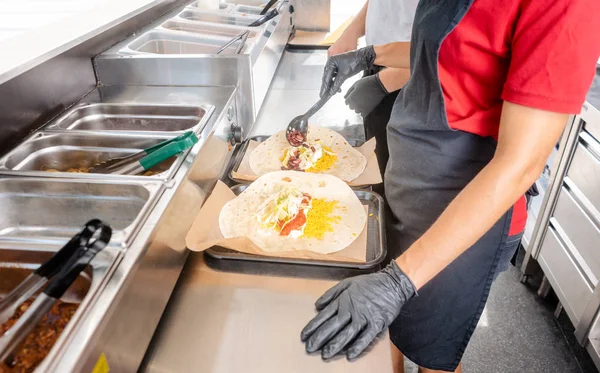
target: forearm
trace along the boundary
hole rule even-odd
[[[532,172],[524,176],[517,170],[499,162],[491,161],[454,200],[425,234],[418,240],[401,256],[397,260],[398,264],[412,280],[418,289],[436,275],[487,232],[510,207],[522,196],[535,180],[538,175]]]
[[[379,79],[386,89],[390,93],[398,90],[402,88],[408,81],[410,77],[410,70],[401,68],[387,68],[379,72]]]
[[[430,280],[482,237],[500,218],[527,190],[535,181],[542,171],[546,161],[564,128],[568,116],[504,102],[498,145],[493,159],[455,198],[425,234],[397,259],[397,263],[419,288]]]
[[[374,46],[374,49],[376,56],[374,63],[379,66],[391,67],[407,69],[410,69],[410,42],[395,42],[382,45]]]
[[[341,35],[353,37],[357,39],[365,35],[366,29],[366,18],[368,6],[368,0],[358,14],[354,17],[352,21],[344,31]]]

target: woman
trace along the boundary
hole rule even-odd
[[[397,68],[391,68],[383,69],[378,66],[373,66],[364,71],[364,77],[355,83],[348,91],[345,97],[347,105],[364,118],[365,135],[367,139],[376,138],[376,153],[382,176],[383,176],[389,156],[387,144],[386,125],[389,120],[393,105],[399,90],[408,80],[410,74],[409,69]],[[400,41],[409,41],[411,36],[413,20],[418,0],[369,0],[355,17],[336,42],[329,48],[328,53],[330,57],[356,49],[360,37],[365,36],[367,45],[377,45]],[[374,189],[383,195],[383,184],[374,187]]]
[[[316,303],[319,313],[304,329],[301,336],[309,352],[320,350],[325,359],[345,351],[349,359],[357,358],[375,338],[388,327],[393,344],[406,356],[419,365],[421,372],[449,371],[460,372],[460,360],[482,313],[494,276],[506,266],[523,230],[526,218],[524,194],[539,176],[571,113],[579,113],[594,74],[594,67],[600,53],[600,24],[595,20],[600,11],[600,0],[421,0],[416,12],[411,43],[394,43],[375,47],[371,46],[329,58],[324,74],[324,89],[336,92],[346,78],[374,65],[411,69],[411,77],[397,98],[388,126],[389,159],[385,175],[386,196],[395,219],[388,230],[388,248],[403,254],[378,273],[346,279],[324,294]]]

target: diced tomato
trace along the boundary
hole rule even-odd
[[[284,225],[280,232],[280,236],[288,236],[291,232],[292,231],[302,227],[306,222],[306,215],[304,214],[304,210],[299,210],[296,216],[291,220]]]
[[[303,198],[301,203],[302,204],[300,205],[305,207],[309,205],[310,204],[311,196],[305,193],[303,193]]]

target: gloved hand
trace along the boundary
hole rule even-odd
[[[389,93],[379,78],[379,74],[375,74],[363,78],[354,83],[347,92],[345,96],[345,101],[348,107],[364,117],[374,110],[377,106]]]
[[[324,68],[320,93],[321,98],[327,93],[333,95],[339,92],[344,81],[362,71],[373,66],[376,55],[373,46],[369,46],[353,51],[333,56],[328,59]]]
[[[317,300],[316,307],[320,311],[305,327],[301,333],[301,338],[306,344],[306,351],[310,353],[321,350],[323,359],[328,359],[345,350],[348,360],[356,359],[381,332],[385,331],[388,327],[399,314],[402,307],[408,299],[416,295],[416,290],[412,282],[402,271],[394,261],[384,269],[376,273],[345,279],[329,290]]]

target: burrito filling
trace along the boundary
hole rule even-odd
[[[282,170],[291,170],[311,172],[317,173],[329,170],[334,165],[337,160],[337,154],[333,152],[331,148],[322,145],[319,140],[306,142],[297,147],[292,147],[285,149],[281,162]]]
[[[268,198],[260,205],[256,216],[262,227],[268,230],[274,230],[278,232],[280,236],[285,236],[298,237],[302,236],[307,219],[307,214],[311,207],[311,196],[302,192],[294,187],[290,186],[283,188],[278,192]]]
[[[333,224],[341,220],[341,216],[334,216],[333,213],[337,206],[337,201],[328,201],[321,199],[316,199],[292,186],[284,188],[277,193],[269,197],[259,206],[256,218],[269,235],[274,230],[281,236],[287,236],[295,238],[301,237],[323,239],[325,233],[333,231]]]

